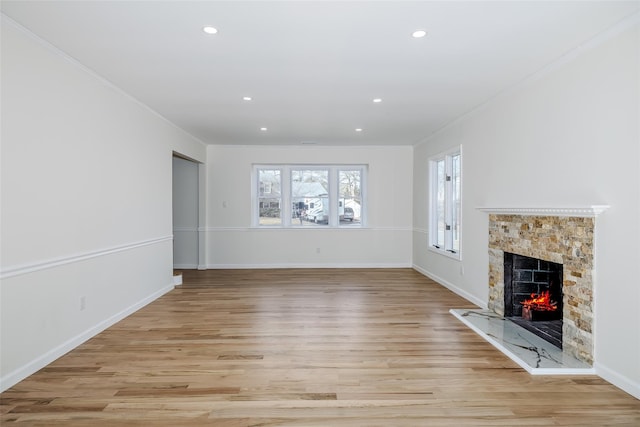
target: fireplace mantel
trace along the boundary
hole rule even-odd
[[[476,209],[490,214],[509,215],[549,216],[578,217],[596,217],[608,209],[610,205],[591,205],[593,206],[575,207],[532,208],[530,207],[479,207]]]

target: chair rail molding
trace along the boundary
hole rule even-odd
[[[0,279],[4,279],[64,265],[86,260],[99,257],[143,247],[171,241],[173,240],[173,236],[163,236],[161,237],[139,241],[89,252],[81,253],[58,258],[50,259],[32,263],[15,266],[7,267],[0,270]]]

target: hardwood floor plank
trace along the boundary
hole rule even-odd
[[[39,426],[242,426],[509,426],[640,426],[640,402],[596,376],[531,376],[448,313],[449,308],[473,308],[468,302],[411,269],[284,269],[280,270],[235,270],[183,271],[183,285],[136,312],[0,395],[0,423]]]

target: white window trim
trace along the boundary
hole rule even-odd
[[[268,229],[280,228],[287,229],[322,230],[331,229],[366,229],[367,191],[368,164],[254,164],[252,169],[251,208],[251,223],[253,228]],[[329,200],[329,221],[327,225],[317,226],[302,226],[293,221],[290,210],[283,207],[292,206],[291,187],[291,176],[293,170],[328,170]],[[281,182],[281,224],[268,225],[260,224],[259,211],[259,175],[258,171],[263,169],[274,170],[280,170]],[[360,223],[340,224],[338,204],[339,200],[339,172],[352,170],[358,170],[362,173],[360,178],[361,204]]]
[[[436,247],[437,229],[437,205],[436,201],[437,189],[437,171],[434,163],[445,158],[445,170],[448,175],[450,172],[451,163],[449,159],[456,155],[460,155],[460,179],[461,183],[460,194],[460,198],[461,204],[463,199],[462,191],[463,173],[463,165],[462,146],[460,145],[430,157],[428,162],[429,176],[428,244],[428,250],[453,259],[460,261],[462,260],[462,242],[463,238],[462,227],[462,208],[460,211],[458,220],[459,234],[459,249],[456,253],[451,251],[452,245],[452,237],[453,233],[445,233],[445,246],[441,248]],[[449,185],[445,185],[445,203],[451,199],[452,185],[452,180]],[[445,210],[445,223],[451,224],[452,210],[447,207]]]

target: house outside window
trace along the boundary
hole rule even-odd
[[[462,154],[460,146],[441,154],[433,157],[429,161],[430,185],[429,232],[429,248],[435,251],[453,258],[461,259],[461,212]]]
[[[282,225],[281,208],[282,205],[281,182],[282,170],[275,168],[257,169],[258,191],[258,205],[260,225]]]

